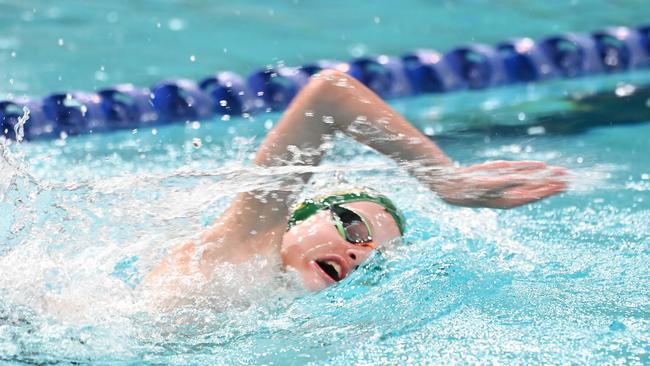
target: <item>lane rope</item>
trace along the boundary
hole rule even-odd
[[[325,68],[334,68],[345,72],[358,79],[383,98],[392,98],[429,93],[443,93],[466,89],[482,89],[516,83],[526,83],[558,78],[573,78],[588,75],[610,73],[650,67],[650,25],[635,28],[623,27],[610,27],[588,34],[569,33],[547,37],[536,42],[529,38],[515,38],[495,45],[473,44],[454,48],[443,54],[430,49],[420,49],[398,57],[384,55],[360,57],[346,63],[334,60],[322,60],[299,67],[267,68],[255,71],[246,78],[231,71],[218,72],[197,82],[186,79],[163,80],[149,88],[139,88],[130,84],[117,85],[92,93],[77,91],[66,93],[54,93],[41,99],[24,97],[0,101],[0,134],[15,140],[14,126],[22,115],[25,106],[30,110],[30,121],[23,127],[26,140],[59,138],[62,134],[75,135],[125,129],[132,129],[169,123],[209,119],[215,116],[245,116],[284,109],[312,75]]]

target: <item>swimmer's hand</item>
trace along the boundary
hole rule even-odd
[[[492,161],[466,167],[455,168],[452,174],[446,176],[436,185],[435,190],[444,201],[450,204],[469,207],[485,207],[506,209],[537,201],[550,196],[564,191],[567,185],[565,177],[567,171],[562,167],[548,166],[545,162],[530,161]]]

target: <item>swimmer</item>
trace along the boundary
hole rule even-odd
[[[565,190],[565,169],[534,161],[493,161],[465,167],[456,165],[441,149],[370,90],[347,74],[332,70],[324,70],[314,76],[294,99],[274,129],[270,131],[257,152],[253,163],[261,167],[274,167],[292,165],[317,166],[324,155],[323,145],[335,132],[341,132],[389,157],[449,204],[469,207],[510,208],[531,203]],[[240,264],[256,256],[281,258],[283,266],[298,273],[305,287],[310,290],[319,290],[342,280],[366,261],[374,250],[403,235],[406,227],[402,213],[389,198],[367,187],[314,197],[295,206],[296,191],[248,192],[238,194],[223,214],[204,230],[197,242],[189,241],[175,248],[148,276],[145,282],[147,286],[175,277],[200,274],[208,282],[215,274],[215,268],[222,263]],[[300,156],[299,163],[294,159],[295,147],[311,153]],[[302,185],[310,179],[311,173],[300,173],[297,178]]]

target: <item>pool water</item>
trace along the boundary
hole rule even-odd
[[[252,170],[250,156],[280,115],[271,113],[250,119],[212,120],[20,144],[3,142],[0,154],[0,363],[191,364],[531,364],[648,364],[650,360],[650,169],[647,162],[650,138],[649,71],[396,100],[391,104],[436,141],[454,159],[464,164],[494,159],[535,159],[570,168],[568,192],[542,202],[507,211],[447,206],[391,162],[362,146],[338,141],[306,192],[318,191],[336,176],[373,186],[392,197],[405,211],[409,225],[404,245],[387,247],[341,284],[317,293],[305,293],[290,276],[274,273],[274,261],[258,259],[237,267],[224,265],[209,298],[192,298],[190,304],[168,312],[152,311],[138,283],[170,247],[196,234],[222,211],[236,192],[274,185],[269,176],[280,172]],[[246,73],[253,67],[282,62],[291,65],[320,58],[345,58],[374,51],[398,54],[420,46],[444,49],[469,41],[495,42],[513,36],[540,36],[562,31],[588,31],[610,24],[640,24],[648,3],[571,2],[496,5],[481,1],[431,4],[413,1],[397,10],[390,4],[358,5],[340,1],[319,4],[238,2],[221,6],[197,1],[133,2],[86,5],[72,1],[58,6],[36,2],[0,1],[0,65],[1,93],[43,95],[54,90],[91,89],[126,81],[146,86],[171,74],[196,78],[223,68]]]

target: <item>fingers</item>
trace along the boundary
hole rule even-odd
[[[549,179],[557,179],[568,174],[564,168],[553,166],[549,166],[542,162],[532,161],[513,162],[505,161],[494,161],[459,169],[456,173],[456,177],[461,179],[460,182],[470,182],[477,188],[488,190],[492,190],[501,188],[505,189],[513,186],[536,182],[545,183],[550,182]]]
[[[479,195],[478,200],[483,202],[485,206],[496,208],[510,208],[537,201],[550,196],[563,192],[567,187],[567,183],[562,177],[567,174],[565,169],[552,167],[548,172],[545,178],[539,179],[533,176],[528,176],[520,174],[504,176],[500,186],[497,181],[491,181],[488,183],[496,185]],[[482,184],[481,188],[487,187]]]
[[[507,178],[520,179],[527,179],[534,178],[541,179],[547,176],[559,176],[567,173],[563,168],[553,166],[549,166],[545,163],[535,161],[511,162],[495,161],[482,164],[469,166],[465,168],[461,168],[456,171],[456,175],[464,178],[468,178],[473,180],[478,179],[503,179]]]
[[[567,169],[566,169],[562,167],[552,166],[548,167],[550,168],[552,175],[557,177],[566,176],[568,173]]]
[[[566,189],[566,183],[562,181],[554,181],[552,182],[542,183],[531,185],[521,186],[504,191],[501,198],[494,199],[489,202],[489,207],[498,208],[511,208],[534,202],[562,192]]]
[[[447,180],[447,189],[439,189],[438,192],[445,201],[451,204],[474,207],[510,208],[537,201],[566,190],[567,183],[564,177],[567,173],[566,169],[555,166],[550,166],[543,162],[535,161],[491,161],[484,163],[457,169],[454,175]]]
[[[543,169],[547,167],[546,163],[539,161],[513,161],[497,160],[495,161],[490,161],[482,163],[469,166],[461,169],[465,172],[487,171],[504,169],[511,170],[530,170]]]

